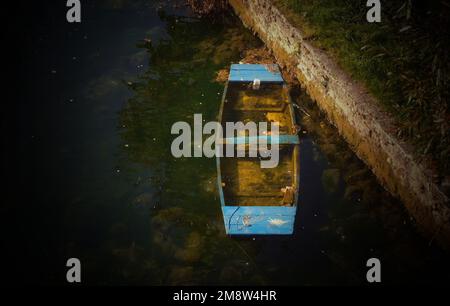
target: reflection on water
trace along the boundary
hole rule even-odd
[[[344,284],[365,283],[366,262],[369,257],[380,257],[383,267],[383,281],[391,283],[410,282],[442,282],[449,275],[444,255],[416,232],[400,203],[394,200],[378,185],[368,169],[359,161],[324,119],[307,96],[298,89],[294,91],[298,121],[302,125],[300,159],[301,171],[299,208],[294,236],[231,238],[225,236],[216,187],[215,159],[197,158],[174,159],[170,153],[170,146],[174,136],[170,134],[171,125],[177,121],[193,122],[193,113],[202,113],[205,121],[215,120],[224,86],[213,81],[218,70],[240,60],[242,50],[261,45],[234,17],[220,24],[196,19],[182,6],[173,6],[164,2],[100,1],[98,5],[92,4],[90,16],[97,16],[101,22],[87,22],[69,33],[77,43],[89,40],[82,47],[62,49],[60,57],[67,58],[57,65],[50,60],[43,62],[45,76],[52,78],[50,71],[72,70],[71,78],[54,80],[60,89],[57,94],[46,98],[57,106],[51,110],[50,124],[40,135],[53,135],[35,147],[35,151],[52,170],[44,184],[62,185],[49,197],[40,177],[35,197],[50,200],[40,211],[52,211],[58,205],[60,214],[53,215],[63,235],[50,248],[61,261],[68,257],[79,257],[84,264],[84,282],[99,284],[255,284]],[[48,148],[58,151],[54,160],[46,156]],[[48,110],[45,105],[36,108],[36,114],[45,114]],[[43,237],[55,229],[43,229]],[[58,133],[53,127],[58,125],[63,128]],[[72,65],[74,55],[80,63]],[[60,282],[56,277],[49,281]],[[48,45],[55,43],[49,38]]]

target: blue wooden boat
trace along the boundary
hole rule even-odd
[[[231,66],[229,77],[223,96],[219,114],[219,119],[225,131],[225,122],[269,122],[279,122],[279,163],[277,167],[269,169],[260,168],[260,158],[244,158],[216,157],[219,194],[226,233],[230,235],[288,235],[293,233],[299,193],[299,139],[297,133],[293,107],[288,88],[281,75],[277,65],[236,64]],[[248,145],[248,135],[241,136],[236,135],[234,144],[239,143],[243,139]]]

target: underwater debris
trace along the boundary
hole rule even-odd
[[[229,76],[229,72],[228,69],[222,69],[218,71],[216,75],[215,81],[219,83],[224,83],[228,80]]]
[[[187,0],[187,4],[192,8],[193,12],[199,15],[204,16],[211,16],[223,14],[225,12],[229,9],[228,1],[226,0]]]
[[[254,48],[248,49],[243,52],[243,57],[240,63],[245,64],[263,64],[267,66],[265,67],[273,67],[268,65],[272,64],[276,64],[276,60],[270,52],[266,47],[261,47],[259,48]]]

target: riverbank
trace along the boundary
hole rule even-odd
[[[430,166],[430,159],[417,157],[415,147],[398,136],[398,121],[382,107],[378,100],[363,83],[358,81],[340,66],[327,52],[311,43],[303,28],[297,24],[293,26],[286,16],[269,0],[244,1],[240,0],[230,0],[230,4],[246,26],[252,29],[265,43],[272,52],[281,66],[298,80],[343,136],[355,152],[371,169],[382,185],[394,195],[401,199],[410,214],[416,220],[420,230],[426,234],[432,241],[437,241],[447,249],[450,245],[450,218],[449,199],[435,179],[438,175],[436,170]]]
[[[444,1],[428,2],[395,0],[381,4],[381,23],[369,23],[366,19],[367,8],[366,1],[310,0],[273,0],[272,2],[292,24],[302,30],[305,38],[314,46],[323,50],[346,72],[354,79],[361,82],[379,102],[379,106],[393,116],[396,121],[396,136],[414,145],[414,153],[417,158],[427,158],[433,161],[426,166],[437,173],[435,182],[449,191],[450,158],[450,124],[449,117],[450,59],[449,55],[450,43],[450,5]]]

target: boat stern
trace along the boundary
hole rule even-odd
[[[222,210],[223,214],[226,232],[229,235],[289,235],[293,234],[296,211],[297,206],[222,206]]]

